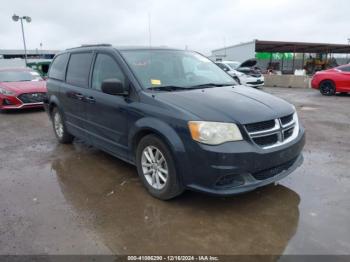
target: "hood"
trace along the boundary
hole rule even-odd
[[[240,67],[247,67],[249,68],[254,67],[257,63],[257,61],[254,57],[253,59],[249,59],[240,64],[239,68]]]
[[[4,87],[4,88],[17,94],[17,95],[23,93],[45,92],[47,92],[46,85],[46,81],[24,81],[20,82],[0,82],[0,87]]]
[[[292,105],[281,99],[261,91],[251,88],[243,86],[236,86],[234,87],[221,87],[184,91],[157,93],[156,99],[187,111],[193,115],[196,115],[200,120],[222,122],[234,122],[244,124],[269,120],[285,116],[294,112],[294,109]]]

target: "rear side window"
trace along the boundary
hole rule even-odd
[[[92,60],[93,54],[91,53],[78,53],[74,54],[71,54],[70,60],[69,61],[67,73],[66,82],[73,85],[83,87],[88,87],[89,77],[90,68]]]
[[[51,78],[64,81],[63,80],[65,79],[65,74],[67,63],[69,56],[70,55],[66,53],[57,56],[52,63],[50,67],[49,76]]]

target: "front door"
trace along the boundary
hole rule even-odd
[[[127,119],[127,102],[125,97],[106,94],[101,91],[101,85],[104,80],[115,78],[119,79],[122,83],[126,84],[126,78],[115,58],[110,55],[103,53],[97,53],[92,71],[91,84],[91,88],[87,91],[85,99],[86,103],[87,122],[86,123],[90,137],[90,141],[94,144],[103,149],[122,158],[127,158],[128,154],[128,149],[127,136],[128,132]]]

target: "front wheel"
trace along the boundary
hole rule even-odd
[[[330,96],[334,95],[336,91],[335,84],[334,85],[333,81],[327,80],[320,82],[320,92],[321,94],[326,96]]]
[[[63,144],[67,144],[72,142],[74,137],[67,131],[66,127],[61,114],[57,107],[55,107],[52,111],[52,121],[55,134],[59,142]]]
[[[155,135],[146,135],[140,142],[137,148],[136,157],[136,164],[138,173],[144,185],[152,196],[163,200],[167,200],[175,197],[183,192],[183,188],[179,180],[172,155],[166,144]]]

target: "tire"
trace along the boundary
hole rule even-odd
[[[164,142],[155,135],[148,135],[142,138],[137,147],[136,154],[136,164],[139,177],[150,194],[154,197],[163,200],[168,200],[181,194],[184,190],[181,184],[175,167],[175,163],[170,150]],[[149,150],[153,153],[151,155]]]
[[[325,96],[331,96],[335,94],[336,92],[336,88],[334,82],[330,80],[325,80],[320,83],[320,88],[319,86],[320,92],[321,94]]]
[[[59,143],[66,144],[72,143],[74,137],[68,132],[66,127],[61,113],[56,106],[52,111],[51,116],[54,132],[56,137],[59,142]]]

